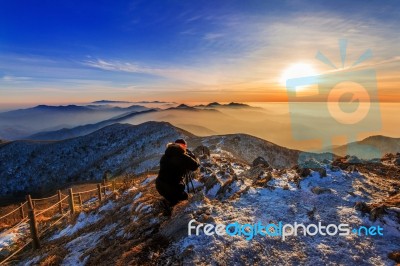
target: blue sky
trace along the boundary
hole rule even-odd
[[[319,74],[330,70],[315,61],[315,53],[320,50],[334,61],[338,59],[338,39],[348,38],[348,60],[354,60],[367,49],[371,49],[375,57],[365,66],[376,68],[380,75],[383,93],[390,96],[397,95],[400,48],[399,44],[400,4],[396,1],[197,1],[16,1],[2,1],[0,12],[0,103],[52,103],[83,102],[105,98],[119,100],[165,100],[200,101],[245,99],[255,101],[279,100],[284,98],[284,89],[279,83],[280,76],[292,64],[299,62],[313,66]]]

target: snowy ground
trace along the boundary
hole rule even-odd
[[[220,151],[209,160],[203,160],[200,178],[194,182],[195,187],[200,191],[187,202],[175,207],[171,218],[162,216],[154,186],[155,176],[144,178],[137,185],[121,193],[120,198],[116,200],[109,200],[97,210],[87,213],[81,213],[73,224],[57,232],[46,241],[49,248],[28,255],[21,265],[31,265],[55,255],[52,247],[65,255],[57,262],[62,265],[109,264],[135,264],[135,259],[141,259],[144,251],[150,263],[175,263],[187,265],[197,264],[202,265],[323,265],[327,264],[336,265],[394,265],[395,263],[387,257],[388,253],[400,249],[400,227],[398,219],[398,208],[388,208],[387,213],[374,222],[353,207],[359,201],[370,203],[387,194],[371,176],[340,170],[333,171],[326,165],[327,176],[322,178],[318,172],[311,172],[310,176],[302,178],[296,183],[296,170],[285,170],[267,169],[258,176],[250,176],[251,171],[250,166],[234,160],[231,154]],[[219,223],[228,224],[236,222],[243,224],[252,224],[260,221],[264,224],[281,222],[293,224],[294,222],[308,224],[321,222],[322,225],[346,223],[352,228],[363,226],[383,226],[383,236],[359,236],[354,233],[344,236],[288,236],[284,242],[281,237],[257,236],[247,241],[244,236],[212,235],[187,235],[187,222],[192,219],[199,219],[206,216],[207,223],[215,224]],[[157,240],[159,228],[163,235],[172,235],[167,246],[160,249],[150,245],[150,251],[143,247],[150,241],[161,242]]]
[[[208,236],[204,234],[188,236],[171,246],[178,254],[192,254],[184,257],[184,262],[200,264],[211,264],[216,261],[223,262],[229,265],[243,262],[243,256],[247,257],[247,262],[273,264],[295,264],[320,265],[332,263],[337,264],[378,265],[395,264],[387,258],[387,252],[400,249],[400,225],[394,220],[396,215],[387,216],[382,220],[372,222],[354,209],[355,202],[372,200],[367,196],[351,196],[350,192],[354,192],[353,183],[367,182],[366,178],[357,173],[349,174],[340,171],[334,172],[327,170],[327,177],[322,178],[314,171],[311,176],[300,182],[302,189],[297,189],[295,184],[290,182],[285,174],[282,178],[272,180],[268,183],[275,189],[259,188],[251,188],[242,197],[223,203],[216,201],[198,207],[211,209],[212,217],[219,223],[228,224],[236,222],[243,224],[254,224],[261,220],[264,224],[281,222],[294,224],[294,222],[307,224],[312,223],[333,224],[348,223],[352,229],[361,225],[368,226],[379,225],[383,228],[384,236],[358,236],[354,234],[347,236],[291,236],[283,242],[280,237],[258,236],[249,241],[243,236]],[[317,186],[323,188],[329,188],[332,192],[316,195],[310,190]],[[289,190],[282,189],[288,184]]]
[[[2,258],[6,257],[12,253],[16,248],[19,242],[24,241],[29,233],[29,225],[26,223],[22,223],[10,230],[6,230],[6,231],[0,233],[0,258]]]

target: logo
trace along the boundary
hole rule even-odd
[[[249,241],[258,235],[262,237],[278,237],[285,241],[290,236],[297,236],[301,235],[306,236],[313,236],[317,235],[324,236],[346,236],[353,234],[360,236],[362,235],[369,236],[383,236],[383,228],[379,226],[370,226],[372,227],[361,226],[351,229],[349,224],[340,224],[338,225],[334,224],[322,225],[322,223],[304,225],[303,223],[285,224],[281,221],[276,224],[273,223],[265,224],[259,221],[254,224],[241,224],[237,222],[231,223],[227,225],[221,224],[198,223],[194,218],[188,222],[188,235],[194,235],[199,236],[200,234],[204,234],[208,236],[217,235],[241,236]]]
[[[318,51],[315,58],[334,69],[333,71],[320,75],[288,79],[286,83],[292,129],[292,135],[295,140],[321,140],[324,147],[332,147],[332,140],[334,137],[347,136],[347,143],[356,142],[358,134],[368,132],[381,130],[381,120],[376,77],[376,73],[374,69],[367,69],[357,70],[356,68],[363,62],[372,57],[372,53],[370,49],[366,51],[352,64],[346,67],[346,60],[347,40],[340,40],[339,43],[341,59],[342,64],[340,69],[335,65],[322,53]],[[381,158],[380,151],[371,146],[353,144],[349,146],[348,154],[358,153],[357,151],[363,150],[368,158]],[[318,105],[314,114],[304,117],[304,109],[313,104]],[[303,124],[319,125],[319,130],[310,130]],[[313,87],[312,93],[304,93],[304,88]],[[315,102],[317,98],[320,102]],[[300,157],[300,165],[302,157]]]

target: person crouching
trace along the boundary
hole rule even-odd
[[[173,143],[169,143],[165,152],[160,161],[160,168],[158,176],[156,179],[156,188],[160,195],[164,197],[169,203],[171,207],[175,205],[179,202],[188,199],[188,195],[185,191],[185,186],[183,182],[184,175],[189,171],[195,171],[199,166],[199,161],[193,156],[188,154],[186,141],[182,139],[178,139]]]

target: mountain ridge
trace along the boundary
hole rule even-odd
[[[344,156],[347,155],[352,156],[356,156],[361,159],[369,159],[380,158],[384,155],[388,153],[395,153],[400,152],[400,138],[397,138],[380,135],[374,135],[365,138],[361,141],[351,142],[337,147],[333,147],[325,150],[332,150],[332,152],[340,156]]]
[[[0,146],[0,161],[8,162],[0,165],[0,196],[15,196],[30,193],[42,193],[62,183],[89,180],[100,180],[107,170],[113,175],[123,172],[139,173],[158,166],[159,160],[164,151],[166,144],[178,138],[186,138],[191,148],[202,144],[211,145],[214,150],[225,149],[238,157],[242,157],[249,163],[259,156],[265,156],[272,166],[280,167],[296,165],[296,157],[300,151],[291,150],[249,135],[237,135],[233,134],[226,136],[197,137],[189,132],[174,126],[166,122],[154,122],[150,121],[139,125],[123,124],[116,123],[102,128],[87,135],[59,141],[35,141],[31,140],[19,141],[12,141]],[[38,190],[32,190],[35,186]]]

